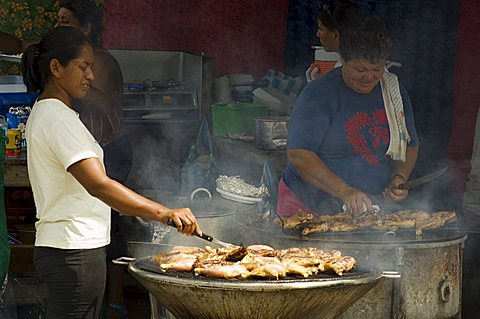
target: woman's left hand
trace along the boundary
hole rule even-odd
[[[394,202],[398,202],[404,200],[408,195],[408,189],[401,189],[400,190],[399,185],[404,183],[407,182],[406,178],[400,175],[395,175],[392,179],[388,187],[384,190],[383,195],[386,200],[390,200]]]

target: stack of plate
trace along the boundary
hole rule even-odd
[[[236,194],[223,190],[219,188],[216,188],[216,190],[223,198],[242,203],[247,204],[254,204],[263,200],[261,197],[249,197]]]

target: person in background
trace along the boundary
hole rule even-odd
[[[22,57],[21,68],[25,85],[31,91],[41,93],[34,105],[26,127],[28,171],[37,210],[36,237],[34,255],[34,263],[40,278],[47,283],[47,318],[99,318],[106,278],[105,246],[109,244],[110,206],[123,213],[166,223],[170,218],[174,221],[179,232],[189,235],[201,233],[197,220],[188,207],[171,209],[141,196],[106,175],[103,163],[103,150],[73,109],[73,99],[86,96],[95,77],[92,67],[95,62],[94,46],[83,32],[71,27],[57,27],[47,33],[41,41],[28,47]]]
[[[324,51],[329,52],[334,52],[338,53],[338,49],[340,41],[340,34],[349,28],[359,25],[363,20],[364,16],[359,7],[358,4],[354,3],[349,0],[328,0],[325,2],[321,3],[317,15],[317,19],[318,29],[316,35],[319,38]],[[310,66],[306,73],[307,79],[309,81],[313,80],[326,73],[334,67],[339,66],[339,62],[329,61],[314,61]]]
[[[360,25],[364,19],[364,15],[359,8],[358,4],[354,3],[349,0],[329,0],[322,4],[321,4],[317,14],[318,30],[316,34],[326,52],[338,52],[340,42],[341,34],[346,31]]]
[[[101,47],[101,41],[104,25],[103,8],[90,0],[61,0],[59,4],[58,19],[56,26],[68,26],[76,28],[88,36],[94,48],[95,64],[92,68],[96,75],[95,80],[92,81],[87,96],[73,99],[73,108],[80,113],[80,118],[104,150],[105,156],[105,167],[110,177],[124,184],[132,167],[132,147],[127,137],[121,133],[123,124],[121,99],[123,92],[123,78],[120,67],[115,59],[108,51]],[[125,266],[115,265],[110,261],[127,254],[126,241],[120,229],[120,217],[117,211],[112,210],[111,217],[111,236],[112,240],[107,250],[108,268],[108,284],[106,294],[105,310],[108,317],[127,319],[127,310],[124,303],[123,288]],[[2,32],[0,36],[0,51],[9,54],[18,54],[24,52],[28,46],[39,41],[31,40],[21,40]]]
[[[121,100],[123,92],[123,78],[120,67],[114,57],[100,45],[104,26],[103,9],[90,0],[61,0],[58,15],[58,20],[56,26],[68,26],[73,27],[85,33],[93,44],[95,59],[95,63],[92,68],[96,78],[91,82],[90,89],[87,95],[73,100],[73,108],[79,112],[81,120],[104,149],[105,157],[105,167],[110,177],[125,184],[132,166],[132,148],[127,136],[122,134],[122,125],[123,121]],[[113,209],[111,213],[111,243],[107,249],[107,287],[104,307],[107,318],[127,319],[127,311],[124,300],[124,278],[125,266],[113,264],[111,261],[127,254],[126,240],[121,230],[119,213]]]
[[[281,217],[288,217],[293,215],[300,209],[317,214],[328,214],[341,211],[344,204],[346,211],[355,215],[372,210],[372,199],[379,200],[381,194],[386,201],[399,202],[408,196],[408,190],[399,189],[399,184],[406,182],[415,165],[418,152],[418,142],[410,99],[403,86],[399,87],[402,104],[392,103],[390,99],[384,100],[384,96],[390,94],[386,86],[381,84],[385,68],[386,59],[391,47],[391,40],[384,24],[374,17],[365,17],[358,27],[349,29],[341,34],[339,49],[342,66],[334,69],[308,84],[297,99],[289,123],[287,146],[288,165],[279,184],[277,214]]]
[[[25,51],[26,47],[27,47],[32,44],[37,42],[39,41],[31,40],[21,40],[7,33],[0,31],[0,52],[4,53],[5,54],[19,54]]]

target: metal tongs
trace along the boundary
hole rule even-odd
[[[214,238],[211,236],[204,233],[201,235],[194,233],[194,235],[204,240],[220,245],[227,248],[238,247],[237,245],[229,244],[231,243],[226,243],[215,238]],[[177,226],[173,220],[171,219],[169,219],[167,223],[167,225],[177,228]]]
[[[370,215],[374,215],[380,212],[380,208],[379,205],[372,205],[372,209],[370,210],[366,210],[360,214],[356,216],[354,216],[354,219],[361,219],[366,217]],[[343,207],[342,207],[344,212],[346,212],[346,206],[344,203]],[[364,209],[366,209],[365,204],[364,205]]]

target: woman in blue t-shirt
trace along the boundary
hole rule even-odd
[[[418,142],[409,95],[402,85],[396,87],[388,85],[394,81],[383,81],[386,59],[391,47],[391,40],[384,24],[378,19],[371,17],[365,17],[359,27],[343,32],[339,47],[342,65],[308,84],[298,98],[290,119],[287,145],[288,151],[288,165],[279,186],[277,212],[280,217],[287,217],[293,215],[300,209],[317,214],[339,212],[344,204],[346,211],[355,214],[372,210],[372,195],[382,195],[386,199],[397,202],[406,198],[409,191],[397,188],[400,184],[406,182],[415,165],[418,152]],[[384,96],[390,96],[384,103]],[[390,73],[390,77],[397,77]]]

